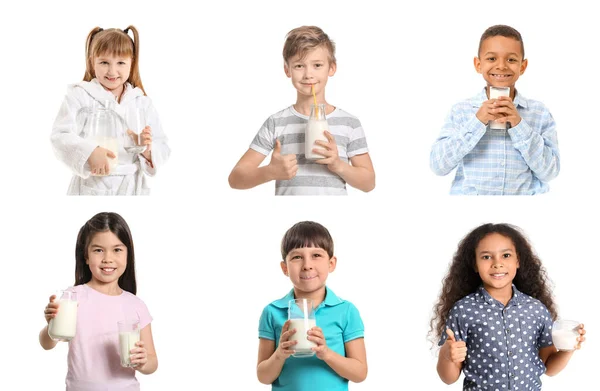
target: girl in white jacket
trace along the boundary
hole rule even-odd
[[[137,28],[130,26],[126,30],[94,28],[87,37],[86,50],[86,69],[84,81],[69,86],[63,103],[54,124],[51,136],[51,140],[56,156],[68,166],[74,174],[68,190],[68,195],[146,195],[150,193],[144,175],[154,176],[156,172],[168,159],[170,151],[156,111],[146,94],[142,85],[138,67],[139,55],[139,40]],[[85,137],[84,129],[93,112],[93,107],[104,107],[110,109],[116,120],[121,140],[127,140],[147,147],[143,153],[130,153],[125,150],[123,143],[119,144],[117,156],[108,149],[102,147],[93,139]],[[130,107],[142,107],[145,111],[146,126],[140,134],[139,139],[126,125],[126,113]],[[110,168],[112,159],[117,159],[118,164],[114,169]],[[129,35],[130,30],[133,34],[133,40]]]

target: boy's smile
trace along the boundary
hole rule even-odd
[[[336,259],[335,257],[330,258],[326,250],[316,247],[306,247],[291,250],[288,254],[285,261],[281,262],[281,266],[284,273],[289,277],[293,284],[296,291],[308,294],[317,292],[324,288],[329,273],[335,269]]]
[[[335,64],[330,64],[328,50],[322,47],[318,47],[308,52],[303,59],[298,55],[291,58],[284,66],[284,70],[287,76],[292,79],[292,83],[297,91],[298,96],[312,97],[312,86],[314,86],[317,99],[320,103],[324,102],[324,91],[329,77],[334,76],[336,69]]]
[[[474,57],[474,65],[477,72],[481,73],[488,86],[501,87],[511,87],[511,98],[514,98],[514,86],[519,77],[524,73],[527,66],[527,60],[523,59],[521,43],[513,38],[498,36],[486,38],[482,43],[479,57]]]

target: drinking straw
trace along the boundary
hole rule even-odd
[[[318,107],[317,103],[315,91],[314,86],[314,84],[311,85],[313,97],[314,99],[315,111],[315,115],[318,120],[319,117]]]

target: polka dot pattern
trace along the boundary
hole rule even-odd
[[[513,296],[506,306],[491,297],[482,286],[475,292],[458,301],[450,312],[446,326],[454,332],[457,340],[465,341],[467,346],[467,355],[463,368],[465,378],[462,390],[488,390],[493,391],[516,390],[542,390],[540,377],[545,371],[545,366],[539,357],[539,349],[552,345],[551,330],[552,326],[552,318],[548,310],[540,301],[520,292],[513,286]],[[445,342],[446,336],[444,332],[440,344]]]

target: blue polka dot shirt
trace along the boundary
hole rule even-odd
[[[540,376],[547,370],[539,355],[539,349],[552,345],[552,317],[548,310],[540,301],[520,292],[513,284],[513,295],[506,306],[493,298],[481,285],[475,293],[468,295],[457,302],[450,312],[446,324],[454,333],[457,341],[461,340],[466,342],[467,356],[463,366],[464,379],[463,390],[488,390],[492,391],[515,390],[542,390]],[[439,344],[443,345],[447,336],[444,332]]]

